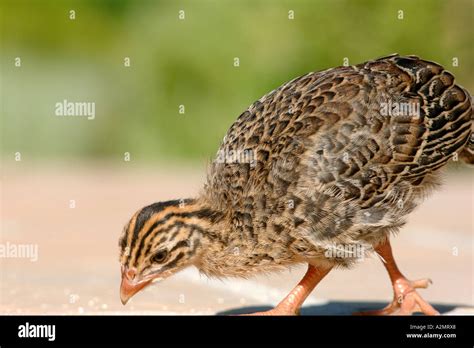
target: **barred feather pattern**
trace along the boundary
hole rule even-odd
[[[301,259],[346,266],[351,264],[351,258],[327,260],[323,255],[328,245],[359,243],[370,247],[384,239],[388,233],[397,231],[404,223],[406,215],[411,212],[426,194],[439,183],[438,170],[465,147],[472,131],[472,103],[469,93],[454,83],[454,77],[439,65],[413,56],[405,57],[394,55],[354,66],[341,67],[304,75],[285,84],[254,103],[233,124],[222,142],[219,153],[254,153],[253,163],[213,163],[210,169],[208,181],[204,196],[209,203],[228,213],[232,222],[232,234],[251,248],[262,250],[264,261],[267,254],[274,260]],[[419,114],[391,116],[381,114],[383,104],[419,105]]]
[[[170,247],[188,238],[193,238],[194,250],[181,257],[182,263],[187,259],[208,275],[245,277],[258,272],[274,271],[303,261],[318,266],[352,266],[357,257],[327,257],[327,250],[350,244],[362,245],[368,253],[391,233],[397,232],[405,222],[406,217],[439,182],[439,170],[456,155],[465,160],[472,146],[473,108],[470,94],[455,83],[453,75],[437,64],[411,56],[393,55],[353,66],[344,66],[307,74],[285,84],[261,98],[240,115],[224,137],[215,159],[210,165],[206,184],[199,196],[186,202],[185,214],[180,217],[176,202],[150,210],[144,225],[149,231],[154,221],[162,221],[161,225],[169,225],[168,219],[179,220],[184,233],[175,233],[175,237],[166,239]],[[122,263],[144,268],[149,266],[147,255],[160,248],[157,244],[147,252],[140,251],[140,242],[131,243],[143,237],[145,232],[131,230],[143,210],[135,215],[122,237]],[[154,241],[153,233],[161,233],[158,227],[146,237]],[[123,257],[127,246],[131,257]]]

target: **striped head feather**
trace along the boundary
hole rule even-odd
[[[205,241],[209,236],[208,226],[215,220],[215,213],[208,209],[200,206],[195,200],[188,199],[186,200],[177,200],[155,203],[147,206],[136,212],[126,226],[119,241],[121,267],[122,271],[121,298],[124,304],[136,293],[152,282],[161,280],[198,261]]]

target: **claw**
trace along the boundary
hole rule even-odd
[[[420,288],[426,288],[433,282],[429,278],[412,281],[410,281],[404,278],[401,278],[394,282],[394,300],[386,307],[382,309],[354,313],[354,315],[410,315],[417,312],[421,312],[427,315],[439,315],[440,313],[421,297],[415,289]]]

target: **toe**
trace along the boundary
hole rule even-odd
[[[420,311],[426,315],[440,315],[440,313],[436,310],[418,294],[415,291],[414,295],[416,303],[418,306]]]
[[[394,299],[392,303],[383,309],[352,313],[355,315],[411,315],[416,312],[420,312],[426,315],[439,315],[439,312],[435,309],[418,294],[416,290],[418,288],[426,288],[433,282],[428,278],[411,281],[404,278],[402,278],[394,282]]]
[[[399,315],[410,315],[414,313],[419,312],[423,313],[426,315],[439,315],[439,312],[436,310],[427,302],[415,291],[413,291],[406,295],[403,301],[400,306]]]
[[[433,283],[431,279],[427,278],[423,279],[422,279],[411,281],[410,280],[410,285],[414,288],[426,288]]]
[[[416,306],[417,304],[415,298],[415,292],[410,292],[410,293],[406,295],[400,305],[400,308],[397,314],[400,315],[412,315],[415,311],[416,313]]]

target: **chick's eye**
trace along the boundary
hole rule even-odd
[[[156,252],[152,257],[151,261],[155,263],[162,263],[167,257],[168,253],[166,250],[162,250],[157,252]]]

